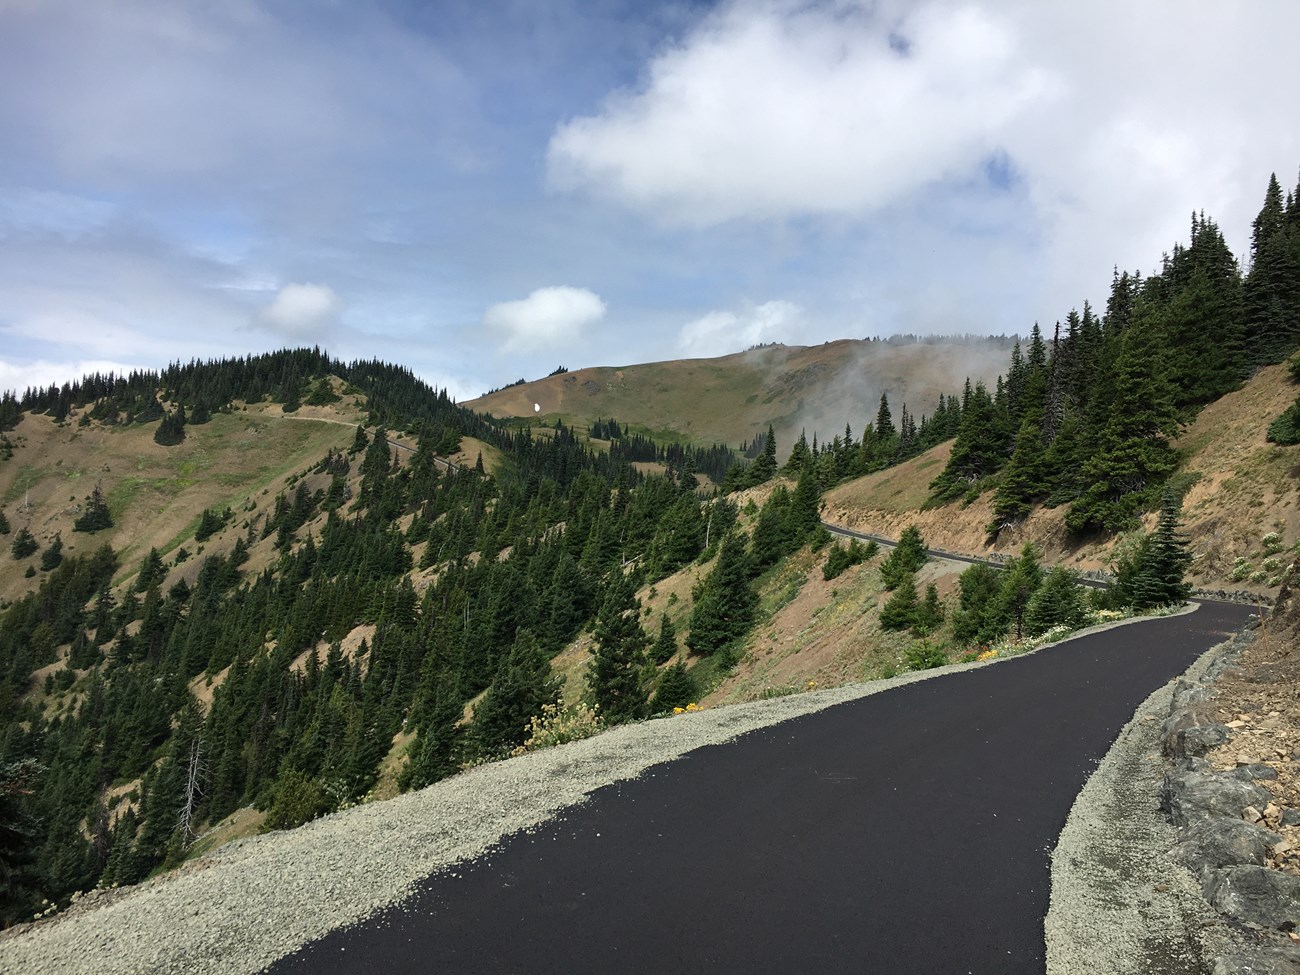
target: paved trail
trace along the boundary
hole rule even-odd
[[[610,786],[533,833],[512,836],[486,858],[428,878],[409,901],[349,930],[337,931],[276,964],[272,972],[720,972],[1041,973],[1045,965],[1042,924],[1049,898],[1049,854],[1082,783],[1143,699],[1244,623],[1248,608],[1208,603],[1192,614],[1116,628],[1020,659],[894,689],[690,753],[633,781]]]

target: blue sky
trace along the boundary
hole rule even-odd
[[[1087,298],[1103,304],[1113,265],[1149,272],[1201,208],[1218,220],[1241,259],[1269,172],[1294,187],[1300,152],[1292,95],[1300,86],[1292,3],[1115,2],[768,0],[717,3],[345,2],[0,0],[0,388],[66,379],[82,372],[319,343],[337,356],[397,360],[461,398],[551,369],[727,353],[764,340],[803,343],[897,333],[1025,332],[1037,320],[1049,325]]]

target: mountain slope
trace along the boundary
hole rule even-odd
[[[1300,446],[1277,446],[1266,441],[1267,426],[1295,399],[1295,388],[1284,365],[1262,368],[1247,384],[1204,408],[1174,443],[1183,458],[1176,480],[1188,488],[1184,501],[1183,524],[1197,559],[1191,570],[1191,582],[1204,588],[1240,588],[1262,593],[1272,591],[1286,553],[1266,552],[1263,537],[1273,531],[1281,538],[1267,547],[1291,549],[1300,539],[1300,487],[1294,474],[1300,462]],[[932,547],[973,555],[1013,555],[1030,539],[1043,549],[1046,561],[1083,569],[1106,569],[1108,557],[1126,536],[1074,539],[1065,529],[1065,508],[1038,508],[1018,528],[1003,530],[995,539],[985,530],[993,518],[993,491],[986,491],[968,505],[959,501],[926,510],[929,482],[944,466],[953,445],[947,442],[897,467],[841,484],[826,493],[824,517],[834,523],[894,538],[909,524],[917,524]],[[1250,566],[1245,577],[1234,567],[1240,557]],[[1156,518],[1151,513],[1143,522],[1149,530]]]
[[[925,344],[863,340],[841,340],[810,347],[772,345],[718,358],[678,360],[620,367],[584,368],[496,391],[463,405],[502,418],[535,416],[535,404],[544,420],[559,418],[582,428],[597,419],[612,417],[665,440],[682,440],[698,444],[722,443],[734,446],[764,433],[771,423],[783,454],[803,430],[827,440],[841,433],[847,423],[856,432],[876,416],[880,396],[886,393],[896,417],[905,403],[915,417],[932,412],[940,394],[958,394],[966,377],[991,380],[1004,366],[1011,342],[997,339],[976,339],[969,343],[947,339]]]
[[[105,543],[114,547],[123,565],[133,567],[153,546],[166,556],[187,538],[205,507],[238,507],[267,491],[272,498],[287,474],[320,458],[328,449],[343,449],[352,442],[355,422],[364,416],[350,401],[327,407],[304,407],[287,417],[278,405],[264,404],[214,416],[208,424],[188,425],[186,439],[180,445],[165,447],[153,442],[157,423],[120,426],[78,425],[76,413],[61,425],[48,416],[28,414],[8,438],[14,445],[13,457],[0,464],[0,506],[15,530],[27,526],[43,550],[59,534],[66,555],[87,554]],[[10,601],[38,586],[41,576],[25,577],[26,568],[39,565],[41,553],[15,561],[8,550],[12,536],[5,536],[0,558],[0,601]],[[106,496],[114,527],[94,534],[74,532],[73,524],[97,484]]]

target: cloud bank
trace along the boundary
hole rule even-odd
[[[280,288],[269,305],[260,313],[262,322],[278,333],[294,338],[306,339],[332,325],[342,305],[338,295],[327,285],[308,283],[289,283]]]
[[[803,324],[803,309],[795,303],[782,300],[774,300],[739,311],[714,311],[683,326],[679,334],[677,345],[682,354],[691,357],[711,357],[742,351],[756,344],[797,341]]]
[[[601,320],[606,313],[606,305],[598,295],[588,289],[565,286],[552,286],[534,290],[524,299],[497,303],[486,309],[482,323],[501,338],[503,350],[511,352],[537,350],[553,347],[564,348],[580,336],[584,328]]]
[[[1050,100],[1054,87],[1050,75],[1024,56],[1015,29],[1001,17],[975,7],[922,7],[907,22],[906,44],[873,6],[844,3],[738,3],[707,20],[681,44],[652,61],[642,90],[614,93],[597,115],[573,119],[558,128],[549,145],[550,178],[557,187],[582,188],[689,224],[704,225],[737,218],[763,218],[805,214],[859,214],[881,206],[917,187],[959,171],[997,146],[997,132],[1029,107]]]
[[[735,222],[833,220],[847,227],[880,220],[895,228],[939,220],[949,235],[971,233],[959,213],[938,212],[931,201],[958,190],[968,200],[1026,200],[1036,224],[1019,227],[1042,241],[1034,289],[1053,303],[1104,300],[1111,264],[1150,271],[1174,241],[1187,238],[1189,212],[1203,207],[1219,221],[1240,255],[1271,168],[1289,185],[1300,148],[1284,93],[1294,88],[1295,64],[1288,50],[1293,8],[1280,0],[1237,7],[1158,0],[1135,9],[1113,0],[1080,6],[1025,1],[925,0],[913,4],[854,0],[732,0],[704,18],[650,60],[637,84],[610,93],[597,109],[558,124],[547,148],[550,187],[610,202],[669,225],[699,229]]]

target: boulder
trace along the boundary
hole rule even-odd
[[[1194,872],[1201,875],[1203,883],[1207,883],[1213,870],[1235,865],[1264,865],[1272,847],[1282,839],[1278,834],[1241,820],[1222,817],[1214,817],[1196,822],[1186,829],[1181,840],[1175,849],[1181,861]]]
[[[1268,928],[1293,930],[1300,921],[1300,877],[1254,865],[1241,865],[1221,868],[1213,872],[1206,887],[1207,901],[1222,913],[1246,922],[1252,922]]]
[[[1230,739],[1231,733],[1227,727],[1218,722],[1211,708],[1204,704],[1197,704],[1171,714],[1164,724],[1162,734],[1163,750],[1166,755],[1176,759],[1203,755]]]
[[[1173,715],[1191,706],[1208,700],[1211,695],[1210,689],[1202,683],[1180,678],[1175,686],[1171,699],[1170,714]]]
[[[1160,802],[1161,808],[1175,825],[1183,826],[1215,816],[1220,816],[1238,820],[1247,806],[1263,807],[1271,798],[1271,794],[1259,786],[1224,775],[1197,771],[1182,771],[1167,773],[1162,783]]]

